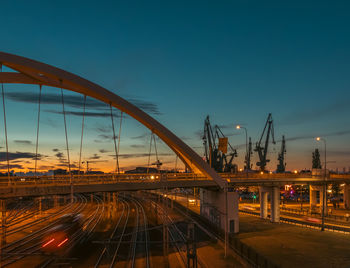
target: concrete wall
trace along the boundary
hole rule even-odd
[[[226,196],[224,191],[213,191],[201,188],[200,191],[200,211],[201,215],[205,217],[218,226],[223,230],[225,230],[226,208]],[[232,233],[239,233],[239,225],[238,208],[239,196],[237,192],[227,192],[227,210],[228,218],[227,216],[228,231]]]
[[[343,196],[344,206],[347,210],[348,209],[350,208],[350,184],[345,184],[344,187],[344,192]]]
[[[310,209],[312,210],[316,210],[317,204],[319,203],[320,205],[319,211],[321,212],[321,210],[323,206],[324,198],[323,193],[324,195],[324,187],[322,186],[314,186],[310,185],[309,193],[310,195]],[[317,201],[317,192],[319,192],[319,201],[318,203]],[[325,211],[325,215],[327,215],[328,211],[326,207]]]

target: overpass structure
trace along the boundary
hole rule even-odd
[[[214,181],[204,176],[193,173],[150,173],[148,174],[115,174],[93,175],[76,175],[72,176],[72,184],[70,176],[66,176],[16,177],[12,177],[12,182],[9,186],[6,178],[0,179],[0,199],[19,197],[50,195],[69,194],[72,186],[75,193],[113,192],[114,191],[128,191],[149,190],[181,188],[206,188],[213,191],[220,191],[220,189]],[[234,189],[243,186],[270,187],[280,187],[286,185],[310,185],[316,189],[325,183],[335,183],[350,184],[350,175],[343,175],[331,174],[326,182],[322,177],[316,175],[290,174],[248,174],[234,174],[222,173],[222,178],[226,180],[229,188]]]
[[[209,179],[205,176],[192,173],[155,173],[153,174],[116,174],[94,175],[77,175],[72,177],[68,176],[36,177],[14,177],[10,186],[7,184],[7,180],[0,182],[0,198],[3,200],[8,198],[21,197],[37,197],[51,195],[65,195],[72,192],[79,193],[111,192],[126,191],[153,190],[169,190],[175,188],[200,188],[201,214],[214,221],[224,229],[227,220],[227,225],[230,226],[230,232],[238,232],[239,228],[238,206],[239,202],[239,197],[236,189],[242,186],[254,186],[259,188],[260,212],[261,218],[268,219],[268,196],[270,196],[271,210],[271,216],[270,218],[272,222],[279,222],[280,214],[280,187],[286,185],[310,185],[310,206],[314,208],[317,204],[316,194],[319,192],[320,198],[320,205],[323,205],[324,183],[339,183],[344,184],[344,203],[345,207],[349,207],[350,203],[350,175],[343,175],[331,174],[326,178],[319,175],[291,174],[286,173],[282,174],[221,174],[222,178],[226,181],[228,186],[224,192],[220,188],[213,180]]]

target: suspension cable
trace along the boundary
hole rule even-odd
[[[156,157],[156,161],[159,162],[158,156],[156,142],[156,138],[154,134],[153,136],[154,144]]]
[[[120,141],[121,137],[122,121],[123,115],[123,111],[121,111],[120,120],[119,132],[118,139],[117,155],[118,159],[119,157]],[[120,171],[119,162],[119,158],[118,160],[118,175]]]
[[[83,142],[84,126],[85,113],[86,101],[86,95],[84,95],[83,109],[82,124],[81,138],[80,149],[79,157],[78,172],[79,178],[80,176],[81,163],[82,149]]]
[[[6,156],[7,162],[8,178],[8,182],[9,186],[11,184],[10,171],[9,155],[8,146],[7,128],[6,117],[5,100],[4,88],[3,83],[1,83],[2,87],[2,97],[3,107],[4,125],[5,138],[6,144]],[[2,64],[0,64],[0,69],[2,73]]]
[[[152,146],[153,132],[151,133],[150,142],[149,153],[148,158],[147,173],[148,174],[149,173],[150,163],[151,150]]]
[[[42,85],[40,85],[39,90],[38,110],[37,124],[36,147],[35,160],[35,164],[34,173],[36,177],[37,175],[37,167],[38,151],[39,133],[40,120],[41,100],[42,89]]]
[[[114,123],[112,108],[112,106],[110,103],[110,109],[112,125],[113,135],[114,146],[116,158],[116,170],[119,174],[119,167],[118,154],[116,142],[115,130]],[[119,137],[118,138],[119,140]]]
[[[69,151],[68,138],[67,131],[66,120],[66,116],[64,104],[64,100],[63,89],[61,88],[62,105],[62,109],[64,120],[65,136],[66,140],[67,154],[68,166],[70,178],[70,184],[72,184],[71,168],[70,161]]]
[[[176,153],[175,166],[175,174],[177,170],[177,166],[178,156]]]

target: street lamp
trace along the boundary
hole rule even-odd
[[[248,159],[248,142],[247,138],[248,140],[247,130],[246,128],[240,125],[236,125],[236,129],[244,129],[246,138],[246,162]],[[248,169],[249,167],[247,165],[247,161],[246,164],[246,171],[248,176]]]
[[[324,143],[324,156],[325,160],[324,169],[324,176],[323,193],[323,197],[322,214],[322,224],[321,231],[324,231],[324,222],[325,212],[325,208],[327,204],[327,193],[326,191],[327,187],[326,183],[326,179],[327,173],[326,175],[327,169],[327,165],[326,167],[327,162],[326,149],[326,141],[324,138],[318,137],[315,139],[318,141],[323,141]]]

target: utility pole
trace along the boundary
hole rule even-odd
[[[169,246],[169,240],[168,225],[167,220],[168,222],[168,190],[167,185],[164,189],[163,187],[163,203],[164,207],[163,228],[163,253],[165,265],[165,267],[169,267],[169,260],[168,256]]]
[[[242,125],[238,125],[237,124],[236,129],[243,129],[245,132],[245,138],[246,154],[245,159],[246,165],[245,170],[246,168],[246,174],[248,178],[248,174],[250,167],[250,147],[249,149],[249,153],[248,150],[248,141],[247,128],[240,126]],[[251,140],[249,144],[251,147]]]
[[[197,260],[195,236],[195,225],[193,222],[189,222],[187,226],[187,268],[197,268]]]
[[[1,227],[2,229],[0,241],[0,268],[2,267],[2,248],[5,246],[6,242],[6,200],[2,199],[0,200],[1,218]]]
[[[224,190],[225,198],[225,242],[224,251],[224,255],[225,259],[227,257],[228,247],[228,204],[228,200],[227,196],[228,186],[226,182]]]

